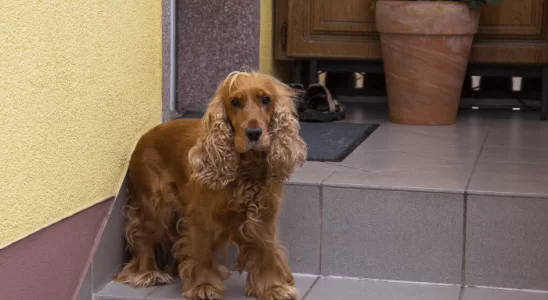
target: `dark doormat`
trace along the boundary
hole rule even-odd
[[[348,123],[342,122],[320,123],[310,123],[300,122],[301,127],[300,134],[308,146],[308,156],[307,160],[312,161],[320,161],[341,162],[372,133],[378,128],[378,124]]]
[[[379,124],[349,123],[341,122],[315,123],[301,122],[300,134],[303,139],[308,145],[308,161],[320,161],[341,162],[372,133],[378,128]],[[187,112],[181,118],[201,118],[204,113],[194,112]]]

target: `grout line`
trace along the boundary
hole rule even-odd
[[[311,285],[305,293],[300,299],[301,300],[305,300],[305,299],[309,294],[315,286],[319,280],[320,280],[321,276],[317,276],[313,283]]]
[[[386,170],[380,171],[367,171],[370,173],[378,174],[395,172],[416,171],[420,171],[435,170],[449,168],[460,167],[464,167],[467,165],[464,163],[460,163],[456,162],[457,164],[440,165],[436,165],[431,167],[425,168],[421,167],[417,167],[401,169]],[[357,169],[360,170],[362,169]]]
[[[468,196],[466,190],[464,196],[463,194],[464,199],[463,216],[463,237],[462,248],[461,279],[461,284],[463,287],[466,283],[466,259],[467,237],[467,218],[468,200]]]
[[[459,293],[459,298],[457,299],[461,300],[464,300],[464,292],[465,286],[463,285],[461,285]]]
[[[159,289],[159,286],[155,286],[155,288],[147,294],[146,294],[144,298],[145,300],[150,298],[148,297],[153,293]]]
[[[468,192],[468,191],[473,175],[475,172],[478,163],[482,153],[485,146],[485,144],[490,132],[490,130],[489,128],[484,138],[480,148],[477,156],[474,162],[473,168],[471,172],[464,190],[465,196]]]
[[[95,289],[95,284],[93,279],[94,277],[94,260],[92,260],[92,262],[90,266],[91,270],[90,271],[90,277],[91,275],[90,282],[90,288],[91,298],[92,300],[94,299]]]
[[[373,171],[356,167],[351,167],[349,166],[336,163],[328,162],[324,162],[327,163],[327,164],[347,169],[352,170],[366,172],[364,173],[378,174],[394,172],[414,171],[427,170],[434,170],[446,168],[461,167],[467,166],[466,165],[466,163],[458,163],[454,165],[438,165],[433,167],[425,168],[421,167],[415,168],[397,169],[391,170],[377,171]],[[330,175],[326,180],[330,178],[332,176]],[[437,159],[438,158],[432,157],[433,158]]]
[[[319,192],[320,221],[320,235],[319,256],[319,265],[318,272],[321,276],[322,268],[322,258],[323,236],[323,232],[324,228],[323,223],[324,216],[323,215],[323,201],[324,183],[336,173],[338,172],[336,171],[332,171],[330,175],[320,182],[319,186],[320,194]]]
[[[398,128],[388,128],[388,130],[393,131],[400,133],[412,135],[416,135],[420,136],[433,138],[435,139],[446,140],[446,138],[429,134],[425,133],[412,132],[410,131],[402,130]]]
[[[544,166],[548,165],[548,163],[544,162],[527,162],[517,161],[499,160],[484,160],[484,161],[492,163],[500,163],[511,164],[530,165],[537,165]],[[524,149],[528,149],[526,148],[521,148]],[[507,148],[510,149],[512,148]]]
[[[464,190],[463,199],[463,233],[462,252],[461,275],[461,284],[463,288],[466,283],[466,266],[467,234],[467,230],[468,200],[468,192],[471,181],[477,167],[478,162],[480,158],[490,131],[490,128],[489,128],[484,138],[480,149],[474,162],[474,164],[466,185]],[[461,295],[462,293],[462,287],[461,289]]]
[[[548,294],[548,291],[546,290],[525,289],[513,288],[492,287],[491,286],[471,285],[465,287],[469,288],[482,289],[486,289],[504,291],[509,291],[524,292],[542,294]]]
[[[318,270],[319,274],[322,274],[322,258],[323,238],[323,227],[324,229],[323,222],[323,191],[324,187],[320,185],[319,190],[319,200],[320,218],[319,247],[319,266]]]
[[[521,146],[517,146],[499,145],[488,145],[487,148],[496,148],[513,149],[517,149],[536,150],[547,150],[548,148],[548,147],[535,147]]]
[[[337,170],[333,171],[324,179],[319,183],[319,186],[320,188],[323,187],[325,182],[332,177],[334,176],[332,175],[336,175],[334,174],[338,172],[336,171]]]
[[[397,152],[414,155],[426,158],[433,159],[442,160],[448,162],[455,162],[453,163],[461,164],[462,162],[457,161],[449,159],[433,156],[419,153],[415,151],[405,150],[388,150],[390,151]],[[454,148],[459,147],[468,147],[465,145],[461,146],[457,146]]]
[[[320,277],[328,279],[350,280],[357,281],[379,282],[388,283],[404,284],[423,285],[430,286],[453,287],[460,287],[460,284],[443,283],[423,282],[412,281],[400,280],[380,279],[376,278],[360,277],[351,277],[335,275],[320,275]]]

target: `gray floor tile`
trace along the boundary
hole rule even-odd
[[[443,167],[461,165],[458,161],[435,158],[408,152],[396,150],[368,151],[363,151],[357,150],[350,154],[340,165],[372,172],[381,172],[407,170],[413,169]]]
[[[388,125],[381,125],[378,129],[369,136],[359,147],[369,151],[390,150],[399,150],[406,149],[406,147],[410,147],[414,149],[421,148],[425,148],[431,145],[439,144],[444,140],[436,137],[435,137],[392,130],[389,129]]]
[[[325,186],[344,187],[371,188],[393,190],[426,191],[452,193],[463,194],[473,169],[472,165],[465,166],[442,167],[427,169],[417,169],[383,172],[370,172],[348,168],[336,172],[323,182]]]
[[[464,290],[462,299],[465,300],[548,300],[548,293],[532,292],[525,291],[505,290],[486,288],[465,288]]]
[[[473,165],[480,153],[481,145],[469,145],[465,146],[440,146],[424,148],[420,148],[416,150],[409,148],[403,150],[403,151],[420,155],[428,157],[450,161],[454,161],[461,165]],[[423,166],[422,168],[427,168]]]
[[[516,163],[539,164],[544,164],[548,165],[548,151],[545,149],[514,148],[485,146],[482,150],[479,159],[481,161],[504,162]]]
[[[548,290],[548,236],[545,231],[548,226],[548,199],[534,199],[490,196],[478,196],[470,195],[468,199],[467,212],[467,225],[466,284],[473,285],[528,289]]]
[[[371,136],[367,138],[361,146],[367,150],[398,150],[413,149],[415,150],[433,147],[448,146],[477,146],[482,144],[485,138],[485,133],[478,133],[470,137],[465,135],[460,137],[457,135],[445,137],[441,137],[424,134],[421,134],[390,129],[391,127],[387,125],[381,125]]]
[[[320,233],[321,227],[320,204],[320,187],[313,186],[286,185],[284,188],[284,197],[278,221],[281,241],[286,246],[288,253],[289,264],[293,272],[300,273],[318,274],[320,265]]]
[[[548,149],[548,127],[541,130],[516,130],[515,128],[507,129],[491,129],[488,135],[485,145],[488,146],[492,146],[516,148],[527,148]]]
[[[452,194],[409,192],[334,188],[324,187],[323,194],[322,274],[358,277],[445,283],[461,283],[463,211],[463,196]]]
[[[307,161],[303,166],[303,167],[295,171],[287,182],[286,184],[289,185],[295,184],[302,185],[314,185],[318,186],[335,171],[341,169],[341,167],[336,165],[322,162],[311,161]]]
[[[145,298],[159,287],[139,288],[133,288],[127,285],[119,283],[114,282],[110,282],[101,290],[94,294],[94,300],[101,300],[136,300],[147,299]]]
[[[416,169],[427,169],[448,166],[473,166],[478,156],[487,132],[486,128],[478,129],[446,127],[411,126],[392,124],[381,127],[341,163],[341,165],[369,171],[390,171]]]
[[[492,121],[489,127],[494,130],[498,129],[517,132],[535,132],[548,130],[548,122],[540,122],[538,117],[538,113],[528,114],[523,113],[512,117],[504,117],[504,116]]]
[[[458,300],[460,287],[455,286],[446,286],[406,283],[401,283],[367,280],[363,280],[336,278],[331,278],[321,278],[316,284],[306,298],[306,300],[402,300]]]
[[[241,275],[234,273],[229,280],[225,281],[225,288],[226,294],[224,300],[233,300],[256,299],[245,297],[245,274]],[[181,294],[182,289],[180,280],[177,280],[175,284],[170,285],[160,286],[145,299],[149,300],[176,300],[182,299]],[[317,276],[301,275],[295,275],[296,284],[295,285],[299,291],[301,297],[308,291],[314,281],[316,280]]]
[[[108,216],[108,220],[93,259],[93,273],[92,278],[94,291],[96,291],[112,280],[112,278],[119,270],[119,266],[124,263],[125,255],[124,221],[123,208],[126,197],[127,178],[122,185],[114,203],[112,210]]]
[[[500,162],[493,162],[481,160],[477,164],[469,184],[468,192],[472,194],[480,194],[503,195],[516,196],[539,197],[548,197],[548,165],[516,163]]]
[[[488,132],[489,126],[485,124],[481,125],[477,124],[456,123],[455,125],[447,126],[416,126],[396,124],[391,124],[389,127],[391,130],[434,137],[449,141],[457,142],[458,141],[468,145],[478,144],[482,144]]]
[[[431,138],[424,140],[422,135],[418,137],[422,139],[419,143],[411,142],[415,139],[410,134],[405,137],[409,140],[405,143],[400,142],[402,137],[398,134],[391,138],[388,138],[382,134],[377,137],[367,140],[354,151],[350,156],[360,153],[367,153],[379,151],[396,151],[418,155],[423,157],[446,161],[442,164],[449,162],[454,165],[456,164],[463,165],[473,164],[478,156],[482,145],[480,142],[471,144],[463,143],[465,145],[446,143],[439,143],[440,138]],[[429,164],[425,164],[420,168],[428,168]]]

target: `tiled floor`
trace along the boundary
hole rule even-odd
[[[548,293],[481,288],[463,288],[453,285],[439,285],[355,279],[351,278],[321,277],[304,275],[296,275],[296,285],[303,300],[548,300]],[[169,300],[182,299],[180,281],[172,285],[141,289],[133,289],[123,285],[115,283],[110,284],[94,296],[96,300],[118,300],[125,299],[144,300]],[[235,275],[225,283],[226,291],[226,300],[253,299],[244,297],[245,281],[244,276]]]
[[[325,186],[336,186],[419,191],[429,191],[462,194],[498,195],[548,198],[548,122],[540,122],[538,112],[529,112],[505,110],[461,110],[456,124],[451,126],[412,126],[389,123],[386,110],[382,108],[368,107],[349,103],[348,115],[345,122],[361,122],[378,123],[382,125],[341,163],[309,162],[292,177],[291,182],[303,184],[316,184],[321,183]]]

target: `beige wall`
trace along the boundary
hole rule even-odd
[[[6,0],[1,3],[0,37],[0,249],[9,244],[114,194],[127,165],[128,156],[137,138],[147,129],[160,122],[161,114],[161,1],[75,1],[55,0],[36,2]]]

